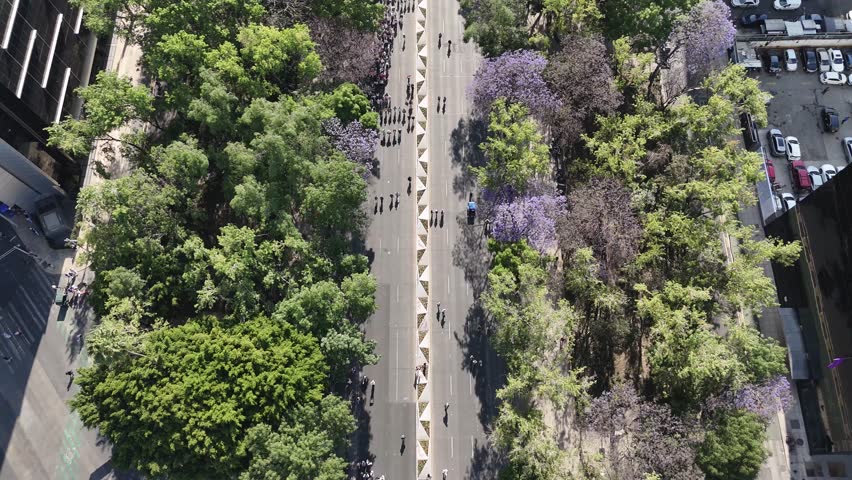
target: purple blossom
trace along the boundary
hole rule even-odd
[[[551,194],[547,195],[525,196],[517,198],[512,201],[495,205],[492,212],[493,226],[493,236],[497,241],[514,242],[525,238],[532,247],[543,253],[556,247],[556,219],[564,214],[567,200],[562,196]]]
[[[680,21],[674,33],[683,43],[688,70],[690,74],[704,73],[720,64],[720,58],[724,57],[727,49],[733,45],[736,29],[731,20],[731,8],[722,0],[703,0],[692,8],[684,19]]]
[[[492,103],[498,98],[503,97],[510,102],[523,104],[535,117],[542,118],[561,108],[561,101],[549,88],[542,75],[548,62],[540,53],[530,50],[516,50],[492,59],[486,59],[478,69],[468,90],[468,95],[472,97],[476,109],[480,112],[488,112]]]
[[[359,121],[352,121],[344,127],[337,117],[328,120],[323,124],[325,131],[334,147],[346,156],[350,161],[364,165],[369,172],[372,169],[375,158],[375,152],[379,137],[376,130],[364,127]]]
[[[707,409],[711,411],[731,409],[741,409],[756,414],[768,422],[776,415],[779,410],[787,410],[791,400],[790,384],[785,376],[779,376],[761,384],[748,384],[736,391],[726,393],[708,400]]]

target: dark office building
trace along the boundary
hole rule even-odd
[[[81,105],[74,92],[77,87],[87,85],[106,62],[108,45],[82,26],[82,11],[71,7],[66,0],[0,0],[0,210],[15,206],[32,213],[38,201],[48,197],[64,197],[66,189],[77,187],[82,176],[83,163],[56,149],[47,147],[44,128],[68,116],[79,117]]]
[[[804,251],[796,265],[788,268],[773,265],[781,308],[796,312],[807,358],[806,377],[796,381],[811,455],[824,455],[837,465],[852,465],[852,419],[849,412],[852,401],[852,358],[841,363],[835,368],[827,368],[833,359],[852,356],[852,168],[845,168],[835,177],[802,200],[798,205],[766,226],[766,234],[790,240],[800,240]]]

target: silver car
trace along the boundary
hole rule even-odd
[[[827,72],[831,71],[831,61],[827,51],[825,48],[817,48],[816,51],[818,59],[819,65],[819,72]]]

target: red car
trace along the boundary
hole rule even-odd
[[[774,184],[776,180],[775,170],[773,162],[771,159],[766,159],[766,170],[767,176],[771,184]]]
[[[810,177],[805,166],[804,162],[800,160],[790,162],[790,173],[793,184],[798,190],[812,190],[813,188]]]

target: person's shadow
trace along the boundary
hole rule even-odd
[[[403,455],[405,451],[406,447],[404,438],[401,442],[400,453],[400,455]]]
[[[445,412],[443,418],[443,422],[445,426],[448,426],[448,413],[445,409]]]

